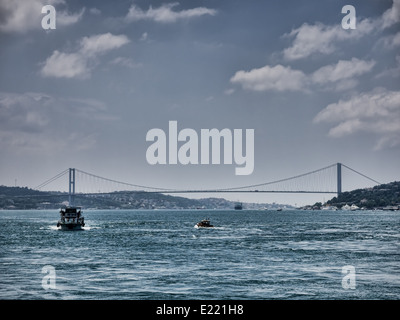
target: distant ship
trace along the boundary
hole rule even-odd
[[[57,227],[61,227],[61,230],[82,230],[82,229],[85,225],[84,221],[84,217],[82,215],[81,207],[69,206],[60,209],[60,219],[57,224]]]
[[[324,206],[320,209],[323,210],[330,210],[335,211],[339,209],[335,206]]]
[[[239,202],[235,204],[234,209],[237,210],[242,210],[243,208],[242,203],[239,203]]]

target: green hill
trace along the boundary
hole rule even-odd
[[[362,189],[358,189],[348,192],[342,192],[339,196],[332,199],[326,202],[327,205],[330,205],[340,207],[347,204],[350,205],[354,204],[361,208],[372,209],[378,208],[382,208],[390,206],[398,207],[400,204],[400,182],[398,181],[379,185],[372,188]]]

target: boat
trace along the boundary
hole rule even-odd
[[[239,202],[235,204],[234,209],[237,210],[242,210],[243,208],[242,204],[243,203]]]
[[[213,228],[214,226],[210,224],[210,220],[207,218],[205,219],[204,219],[197,223],[195,227],[198,228]]]
[[[60,209],[60,219],[57,224],[57,227],[61,229],[62,230],[82,230],[82,229],[85,225],[84,220],[84,216],[83,218],[81,207],[69,206],[67,206]]]
[[[361,209],[357,206],[358,205],[352,204],[350,208],[351,211],[356,211]]]
[[[337,207],[335,206],[331,206],[327,205],[329,206],[324,206],[320,209],[322,210],[326,210],[335,211],[337,210]]]

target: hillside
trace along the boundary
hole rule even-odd
[[[334,197],[325,204],[340,207],[347,204],[350,205],[354,204],[361,208],[370,209],[383,208],[391,206],[398,207],[400,204],[400,182],[398,181],[379,185],[372,188],[362,189],[357,189],[349,192],[345,192],[341,193],[338,197]]]
[[[75,198],[75,204],[85,208],[104,209],[200,209],[230,209],[234,208],[234,202],[219,198],[191,199],[183,197],[160,194],[156,193],[136,192],[115,192],[110,194],[88,195],[81,195],[77,194]],[[68,201],[68,194],[59,192],[43,192],[26,188],[0,186],[0,209],[57,209]],[[265,204],[243,203],[244,209],[274,208],[284,206],[280,204]],[[291,207],[287,204],[286,207]]]

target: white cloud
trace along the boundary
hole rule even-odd
[[[397,32],[396,34],[388,36],[383,39],[383,41],[385,48],[387,48],[392,49],[397,47],[400,46],[400,32]]]
[[[235,91],[235,89],[231,88],[227,89],[224,91],[224,94],[230,96],[228,95],[232,95]]]
[[[400,0],[393,0],[392,7],[387,10],[379,17],[371,19],[357,19],[356,29],[350,29],[346,30],[342,28],[340,23],[333,25],[326,25],[319,23],[312,25],[305,23],[298,28],[294,29],[289,33],[284,35],[284,37],[294,38],[291,46],[283,50],[283,55],[286,60],[294,60],[306,58],[315,53],[326,54],[330,54],[337,50],[337,44],[343,41],[351,39],[358,39],[370,34],[376,30],[377,32],[390,27],[400,22]],[[396,44],[398,39],[395,37]]]
[[[393,36],[392,42],[392,46],[400,46],[400,32],[399,32]]]
[[[355,30],[344,30],[339,23],[335,25],[330,26],[319,23],[312,25],[305,23],[300,27],[291,31],[289,34],[285,34],[284,37],[294,38],[291,46],[283,50],[284,58],[288,60],[295,60],[309,57],[311,55],[316,53],[327,54],[333,53],[337,48],[336,46],[338,42],[350,39],[356,39],[370,33],[375,28],[376,22],[368,19],[364,19],[359,22]]]
[[[340,60],[335,64],[325,66],[320,68],[314,72],[311,76],[312,81],[317,84],[324,85],[328,84],[330,87],[333,83],[337,91],[340,91],[355,87],[357,85],[357,81],[353,77],[359,76],[372,70],[375,64],[375,61],[368,61],[362,60],[355,58],[350,59],[352,60]]]
[[[41,12],[43,6],[47,5],[51,5],[55,6],[57,15],[56,16],[56,24],[65,26],[73,24],[79,21],[82,17],[84,12],[84,8],[78,13],[69,13],[65,10],[59,9],[59,7],[66,6],[66,0],[3,0],[0,3],[0,32],[10,33],[14,32],[21,33],[41,28],[41,20],[46,15]]]
[[[101,10],[97,9],[99,8],[94,7],[89,9],[89,13],[93,15],[101,15]]]
[[[70,53],[65,53],[55,50],[51,56],[46,59],[41,70],[41,74],[45,77],[68,78],[79,78],[83,79],[89,77],[94,65],[93,59],[111,50],[117,49],[131,41],[124,35],[112,35],[110,32],[105,34],[95,35],[89,37],[85,37],[80,40],[78,51]]]
[[[117,65],[128,68],[133,69],[141,66],[141,64],[135,63],[132,59],[124,57],[117,57],[111,61],[110,64]]]
[[[233,83],[240,84],[245,90],[262,91],[274,90],[277,91],[307,91],[311,89],[313,85],[318,85],[327,90],[333,90],[340,91],[349,89],[355,87],[358,83],[354,78],[372,70],[376,61],[367,61],[353,58],[350,60],[340,60],[335,64],[325,66],[320,68],[311,74],[306,74],[299,70],[295,70],[287,66],[277,65],[273,67],[267,65],[261,68],[255,69],[248,71],[239,71],[229,80]],[[313,89],[317,89],[315,86]]]
[[[179,5],[179,3],[171,3],[167,4],[164,4],[159,7],[154,9],[150,6],[148,10],[144,11],[140,8],[135,5],[131,6],[127,15],[125,18],[128,22],[143,20],[152,20],[157,22],[166,23],[172,23],[178,20],[183,19],[187,19],[200,16],[207,15],[214,15],[218,12],[216,10],[203,7],[198,7],[196,8],[178,11],[172,11],[173,8]]]
[[[394,67],[387,69],[384,70],[375,76],[378,79],[384,77],[391,77],[396,78],[400,76],[400,54],[395,57],[396,61],[396,63]]]
[[[378,142],[374,148],[382,148],[388,145],[397,145],[400,140],[400,91],[389,91],[385,89],[378,89],[371,92],[362,93],[354,96],[347,100],[340,100],[339,102],[330,104],[323,109],[314,119],[314,123],[331,123],[334,125],[329,131],[329,136],[334,137],[344,137],[359,132],[367,132],[375,134],[378,138]]]
[[[104,34],[95,35],[88,37],[84,37],[80,42],[81,48],[79,50],[81,54],[86,55],[93,56],[101,54],[111,50],[116,49],[130,42],[128,38],[124,35],[119,35],[117,36],[110,33],[106,33]]]
[[[141,36],[139,40],[142,41],[146,41],[148,38],[148,33],[146,32],[144,32]]]
[[[85,11],[85,7],[84,9],[83,7],[79,13],[71,14],[67,12],[63,11],[59,12],[57,10],[56,21],[57,25],[64,26],[71,25],[78,22],[82,18]]]
[[[310,25],[306,23],[300,27],[291,31],[290,33],[284,36],[290,37],[294,37],[293,43],[291,47],[284,49],[283,53],[285,58],[289,60],[293,60],[307,57],[311,54],[315,52],[323,53],[324,54],[328,54],[334,51],[333,41],[337,36],[337,32],[340,31],[338,26],[332,27],[326,26],[322,24]]]
[[[239,84],[245,89],[249,90],[258,91],[276,90],[277,91],[296,91],[303,90],[306,78],[306,76],[302,71],[294,70],[289,67],[285,67],[281,65],[277,65],[273,67],[266,65],[264,67],[247,71],[238,71],[230,80],[232,83]]]
[[[337,103],[330,104],[315,117],[316,122],[326,121],[327,122],[334,122],[357,118],[363,118],[386,117],[393,115],[394,110],[397,114],[400,110],[400,91],[387,91],[386,89],[382,89],[375,92],[368,92],[357,95],[348,100],[341,100]]]
[[[390,27],[395,24],[400,22],[400,0],[393,0],[393,4],[391,8],[384,12],[381,19],[381,28],[384,29]]]
[[[43,67],[41,71],[42,76],[46,77],[69,78],[87,78],[90,74],[90,70],[87,64],[87,59],[83,57],[78,53],[63,53],[56,50],[45,62]]]

